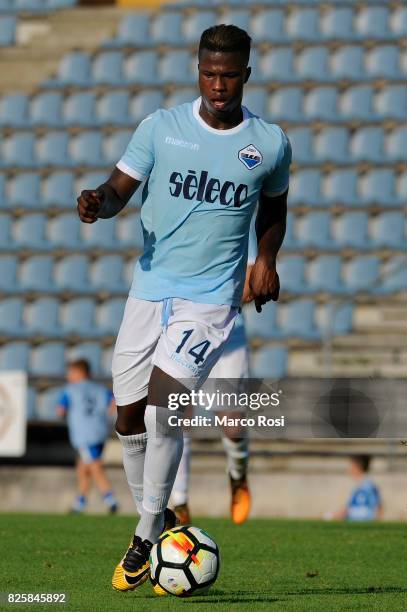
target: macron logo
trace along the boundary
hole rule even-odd
[[[166,144],[169,144],[175,146],[179,146],[194,151],[198,151],[200,147],[199,144],[195,143],[188,142],[181,139],[170,137],[172,136],[167,136],[165,139]]]

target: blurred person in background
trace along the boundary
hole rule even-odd
[[[93,478],[109,512],[114,513],[118,510],[118,504],[112,490],[101,460],[105,442],[109,435],[109,415],[115,413],[116,407],[112,392],[107,388],[91,380],[91,368],[87,360],[79,359],[69,363],[67,367],[67,384],[61,393],[58,402],[57,413],[61,418],[66,416],[70,441],[77,454],[76,467],[78,490],[78,494],[72,507],[72,512],[80,513],[85,510],[91,481]]]

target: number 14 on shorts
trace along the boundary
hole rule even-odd
[[[187,349],[187,353],[193,357],[194,357],[194,362],[198,365],[204,361],[206,353],[211,343],[207,339],[195,345],[190,347],[186,347],[187,342],[194,330],[192,329],[182,331],[183,337],[175,352],[179,354],[184,347]]]

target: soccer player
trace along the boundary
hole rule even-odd
[[[376,485],[368,475],[370,463],[370,455],[356,455],[351,458],[349,466],[349,473],[356,483],[347,502],[346,506],[328,518],[339,519],[354,521],[362,521],[378,519],[383,517],[383,508],[380,494]]]
[[[90,379],[91,373],[90,364],[84,359],[79,359],[69,363],[67,367],[67,385],[61,393],[58,401],[57,414],[61,417],[67,417],[67,421],[70,440],[77,453],[76,471],[79,493],[72,507],[72,512],[81,513],[86,507],[91,478],[95,482],[109,511],[114,514],[118,509],[118,505],[108,480],[101,460],[104,444],[109,434],[109,413],[114,414],[116,408],[112,392],[103,386],[96,383]]]
[[[276,268],[276,258],[285,233],[287,197],[291,151],[288,139],[280,128],[257,117],[242,105],[243,88],[250,76],[249,60],[251,39],[246,32],[232,25],[218,25],[206,30],[201,37],[199,51],[199,86],[201,95],[197,100],[167,110],[159,109],[140,123],[122,157],[107,182],[96,189],[83,191],[78,199],[78,213],[83,222],[90,223],[115,216],[122,210],[142,181],[147,180],[143,192],[141,218],[144,236],[144,251],[137,263],[113,357],[113,389],[118,409],[116,429],[123,448],[123,461],[128,482],[141,515],[132,542],[113,573],[112,585],[119,590],[134,589],[148,578],[150,550],[164,528],[170,527],[174,518],[166,510],[182,453],[183,434],[181,425],[169,425],[168,393],[181,393],[201,386],[220,356],[231,332],[241,301],[245,275],[250,221],[257,201],[259,205],[256,224],[258,255],[250,276],[250,292],[258,310],[267,302],[279,298],[279,280]]]

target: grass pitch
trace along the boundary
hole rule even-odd
[[[67,592],[69,599],[68,604],[56,606],[66,610],[125,612],[180,610],[184,612],[265,610],[291,612],[327,612],[356,610],[396,612],[407,610],[407,526],[402,524],[363,524],[325,523],[314,521],[252,520],[238,527],[223,519],[196,519],[194,523],[204,528],[214,537],[220,548],[222,565],[218,581],[207,594],[186,599],[155,596],[149,582],[133,592],[122,593],[113,591],[110,582],[112,572],[127,546],[135,521],[131,517],[0,514],[0,592]],[[33,610],[55,609],[55,605],[7,605],[2,602],[1,609],[23,608]]]

